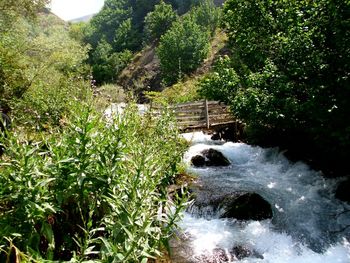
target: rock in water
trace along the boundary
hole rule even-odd
[[[206,162],[205,163],[205,159],[204,157],[200,155],[197,155],[193,157],[192,156],[191,161],[192,165],[196,167],[201,167],[205,166]]]
[[[238,220],[262,220],[272,218],[273,214],[272,209],[269,203],[258,194],[254,193],[246,193],[230,200],[225,200],[226,205],[224,205],[225,211],[221,217],[222,218],[234,218]]]
[[[230,162],[221,152],[211,148],[201,152],[201,155],[197,155],[193,157],[192,156],[191,162],[195,167],[212,166],[226,166],[230,165]]]
[[[339,199],[346,202],[350,203],[350,179],[347,179],[347,180],[340,183],[337,188],[335,196]]]
[[[221,152],[211,148],[210,149],[202,151],[203,156],[206,158],[206,166],[226,166],[230,165],[230,163],[229,161]]]
[[[224,250],[220,248],[215,248],[212,252],[212,253],[205,254],[200,256],[196,259],[196,262],[201,263],[207,263],[228,262],[230,261]]]
[[[240,245],[233,247],[230,253],[234,259],[241,260],[248,257],[251,257],[263,259],[264,258],[262,255],[255,251],[250,249],[250,248]]]

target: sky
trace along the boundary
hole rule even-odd
[[[76,18],[78,18],[95,13],[97,13],[102,8],[104,1],[105,0],[51,0],[51,11],[62,19],[67,21]]]

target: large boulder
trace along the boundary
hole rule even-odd
[[[230,162],[221,152],[211,148],[203,151],[198,155],[192,157],[191,161],[192,165],[196,167],[211,166],[226,166],[230,165]]]
[[[265,199],[258,194],[254,193],[247,193],[237,196],[237,195],[233,198],[225,198],[222,206],[223,206],[225,212],[221,216],[221,218],[234,218],[238,220],[262,220],[272,218],[273,214],[271,206]]]
[[[192,187],[194,202],[188,209],[189,212],[193,212],[202,217],[205,217],[209,214],[219,215],[220,218],[228,218],[240,220],[261,220],[268,219],[273,217],[273,212],[272,207],[263,197],[256,193],[252,192],[229,192],[224,188],[218,189],[219,192],[214,194],[207,187],[209,186],[200,184],[202,185],[192,185]]]
[[[206,161],[204,157],[201,155],[197,155],[193,157],[192,156],[191,161],[192,165],[196,167],[202,167],[206,165]]]

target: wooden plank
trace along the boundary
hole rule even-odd
[[[210,119],[214,120],[219,119],[230,119],[234,120],[234,118],[229,114],[226,114],[222,115],[212,115],[211,114]]]
[[[206,99],[204,103],[205,107],[205,112],[206,126],[208,130],[210,126],[209,112],[208,111],[208,102]]]
[[[185,127],[191,126],[206,127],[206,124],[204,120],[204,122],[192,121],[190,122],[189,120],[188,122],[184,122],[178,123],[178,126]]]
[[[210,106],[211,105],[219,105],[217,104],[221,105],[219,104],[225,105],[223,104],[218,101],[208,101],[208,105]]]
[[[234,121],[227,121],[225,122],[217,122],[211,123],[211,126],[216,126],[221,125],[232,124],[236,122]]]
[[[182,110],[177,110],[173,112],[176,114],[183,114],[198,113],[204,113],[203,109],[180,109]]]
[[[203,101],[197,101],[197,102],[181,103],[174,105],[172,106],[175,108],[183,107],[188,106],[192,106],[190,107],[195,106],[201,106],[203,105]]]
[[[211,120],[211,123],[218,123],[216,124],[221,123],[235,122],[235,120],[231,119],[214,119],[216,120]]]
[[[227,114],[228,112],[227,111],[217,110],[215,111],[209,111],[209,115],[214,115]]]
[[[202,116],[183,116],[179,117],[176,117],[176,119],[179,123],[179,121],[194,120],[203,120],[204,122],[205,118]]]

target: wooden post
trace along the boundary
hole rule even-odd
[[[209,101],[205,100],[205,111],[206,125],[208,130],[210,127],[209,113],[208,106],[208,102]]]

